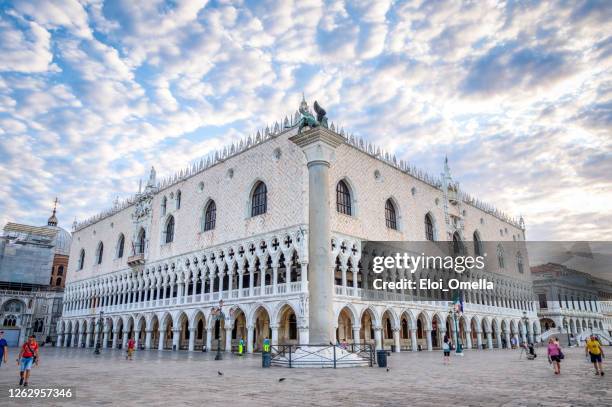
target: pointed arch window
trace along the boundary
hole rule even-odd
[[[176,208],[177,210],[180,209],[181,205],[181,200],[182,194],[180,190],[178,190],[176,194]]]
[[[505,268],[504,255],[503,249],[501,245],[498,245],[497,250],[497,254],[498,264],[499,268]]]
[[[482,243],[480,239],[479,233],[476,230],[473,234],[473,236],[474,252],[475,256],[482,256]]]
[[[520,274],[524,273],[523,262],[522,254],[519,252],[517,252],[516,260],[517,262],[517,269]]]
[[[78,267],[77,269],[80,270],[82,270],[84,266],[85,256],[85,251],[83,248],[80,252],[79,256]]]
[[[267,189],[266,184],[260,181],[257,184],[253,192],[251,199],[251,215],[252,217],[260,215],[266,213],[267,209]]]
[[[434,241],[434,230],[433,221],[431,216],[428,212],[428,214],[426,214],[424,219],[425,229],[425,235],[426,239],[430,241]]]
[[[204,231],[212,230],[215,228],[216,220],[216,205],[214,200],[211,200],[206,207],[205,211],[204,222]]]
[[[141,228],[138,238],[137,246],[136,251],[137,249],[137,254],[144,254],[145,250],[146,240],[146,233],[144,229],[145,228]]]
[[[352,207],[351,194],[349,189],[345,181],[342,180],[338,182],[336,189],[336,194],[337,212],[348,215],[352,215]]]
[[[64,267],[65,266],[61,265],[58,267],[57,276],[63,276],[64,271]]]
[[[452,241],[453,247],[453,251],[454,255],[462,255],[464,254],[463,243],[460,236],[458,232],[453,233],[453,243]]]
[[[164,196],[162,200],[161,207],[161,215],[164,216],[166,215],[167,207],[167,198]]]
[[[395,206],[390,198],[386,200],[385,207],[385,217],[387,229],[388,228],[396,230],[398,229],[397,224],[397,218]]]
[[[104,246],[102,242],[101,241],[98,245],[96,253],[96,264],[101,264],[103,259],[103,256]]]
[[[164,241],[165,243],[169,243],[173,242],[175,225],[175,221],[173,216],[170,216],[166,222],[165,228],[164,231]]]
[[[124,253],[125,238],[123,234],[122,233],[119,237],[117,247],[117,258],[122,258]]]

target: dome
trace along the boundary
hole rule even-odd
[[[55,254],[65,255],[68,256],[69,254],[71,242],[71,234],[63,228],[56,226],[47,226],[48,229],[56,230],[57,232],[54,239],[55,250]]]

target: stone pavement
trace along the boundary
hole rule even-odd
[[[555,376],[545,357],[543,349],[538,349],[539,357],[533,361],[519,359],[519,350],[468,351],[463,358],[453,357],[449,366],[442,365],[442,352],[395,353],[389,359],[390,370],[378,368],[328,369],[296,369],[278,368],[262,369],[260,356],[239,358],[226,355],[224,361],[213,361],[214,354],[162,351],[137,351],[133,361],[124,361],[125,352],[105,349],[99,357],[92,350],[42,347],[40,367],[33,370],[30,387],[74,386],[77,398],[72,401],[8,399],[8,388],[17,386],[18,375],[15,363],[15,349],[11,349],[9,364],[0,366],[0,404],[4,406],[51,405],[95,406],[99,405],[142,406],[167,406],[176,405],[199,406],[422,406],[612,406],[612,364],[608,363],[609,373],[603,377],[595,376],[591,364],[586,363],[582,349],[567,349],[561,376]],[[282,377],[287,378],[282,383],[277,380]]]

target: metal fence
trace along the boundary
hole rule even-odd
[[[305,366],[318,366],[323,364],[335,368],[340,367],[361,366],[365,361],[371,368],[376,362],[374,348],[372,344],[350,344],[345,348],[341,348],[340,345],[311,345],[290,344],[284,345],[271,346],[271,364],[274,366],[289,367],[290,368],[296,365]],[[318,360],[309,360],[312,355],[317,355]],[[359,356],[359,361],[349,356],[354,355]],[[342,353],[341,349],[347,351]],[[300,352],[296,353],[299,348]]]

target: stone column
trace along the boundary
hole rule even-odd
[[[103,348],[107,348],[108,343],[108,339],[109,333],[108,329],[105,329],[103,335],[102,349]]]
[[[308,288],[308,284],[307,273],[308,263],[306,262],[302,262],[300,263],[301,275],[301,279],[300,277],[301,283],[301,290],[302,292],[306,292]]]
[[[127,346],[128,336],[128,332],[126,331],[123,332],[122,345],[122,349],[124,349],[125,350]]]
[[[278,266],[274,266],[273,264],[272,268],[273,274],[273,294],[277,294],[278,290]]]
[[[375,346],[376,350],[381,350],[383,349],[382,334],[382,328],[380,327],[376,327],[374,328],[375,338]]]
[[[79,332],[78,343],[77,342],[77,347],[80,347],[83,342],[83,338],[84,334],[83,332]]]
[[[411,347],[413,352],[419,351],[418,350],[418,346],[417,333],[416,329],[412,329],[410,330],[411,342]]]
[[[401,352],[400,333],[399,329],[394,329],[393,332],[393,336],[395,347],[395,352]]]
[[[212,343],[214,332],[214,327],[206,330],[206,347],[209,352],[212,350]]]
[[[180,346],[181,331],[180,328],[174,328],[172,331],[173,334],[172,337],[173,350],[179,350]]]
[[[232,328],[230,327],[226,327],[225,330],[225,352],[231,352],[232,350]]]
[[[63,345],[63,335],[64,334],[60,333],[57,335],[56,342],[56,346],[58,347],[62,347]]]
[[[309,340],[314,344],[327,344],[335,339],[333,311],[334,283],[334,276],[331,258],[330,201],[329,166],[334,156],[334,149],[345,141],[343,137],[323,127],[317,127],[289,138],[292,142],[301,147],[306,157],[309,175],[309,227],[308,256],[310,273],[309,284]]]
[[[234,272],[232,267],[228,272],[228,299],[232,299],[232,292],[234,288],[233,286],[233,282]]]
[[[360,343],[360,326],[353,326],[353,343],[357,344]]]
[[[472,348],[472,338],[471,331],[465,331],[466,337],[466,345],[464,349],[471,350]]]
[[[487,349],[491,349],[493,348],[492,335],[491,331],[487,331],[486,333],[487,345]]]
[[[113,349],[117,348],[117,346],[118,332],[114,329],[113,328],[113,332],[112,347]]]
[[[249,265],[248,269],[249,273],[249,297],[252,297],[254,294],[254,284],[255,286],[254,276],[255,266],[250,264]]]
[[[481,331],[477,331],[477,346],[478,350],[481,350],[482,348],[482,333]]]
[[[254,327],[252,326],[248,326],[247,329],[247,353],[253,353],[253,349],[254,331]]]
[[[510,348],[511,346],[510,336],[510,332],[508,331],[506,331],[504,332],[506,340],[506,344],[507,348]]]
[[[356,290],[358,287],[358,268],[356,267],[352,267],[353,279],[353,288]],[[356,296],[357,294],[355,290],[353,295]]]
[[[134,337],[135,347],[138,349],[140,349],[140,343],[139,345],[140,337],[140,330],[135,330],[134,333]]]
[[[151,347],[152,331],[150,330],[145,330],[145,349],[149,350]]]
[[[272,337],[271,338],[271,345],[273,346],[277,346],[278,344],[278,326],[271,326]]]
[[[194,351],[195,345],[196,328],[190,328],[189,331],[189,335],[188,350],[190,351]]]
[[[286,261],[285,262],[285,278],[286,292],[284,293],[289,293],[290,291],[291,276],[291,272],[292,262],[288,260]]]
[[[92,332],[90,331],[89,330],[86,334],[86,347],[90,347],[91,339]]]
[[[427,344],[427,349],[428,351],[432,351],[433,350],[433,346],[432,342],[431,333],[433,331],[425,329],[425,332]]]
[[[159,330],[158,350],[164,350],[164,345],[166,333],[165,327],[160,327]]]
[[[243,286],[244,270],[241,268],[239,268],[238,273],[238,298],[242,298],[243,296]]]

